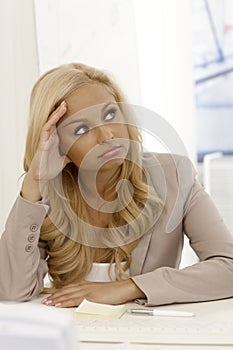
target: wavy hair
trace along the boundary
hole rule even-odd
[[[142,234],[148,232],[152,225],[157,212],[162,205],[161,201],[148,181],[148,175],[142,165],[141,148],[142,140],[139,128],[132,122],[132,113],[124,113],[124,104],[127,100],[117,85],[111,77],[103,71],[80,63],[70,63],[50,70],[40,77],[32,89],[30,104],[30,115],[24,162],[24,168],[27,173],[38,146],[41,131],[49,116],[56,107],[71,94],[81,86],[91,84],[100,84],[106,88],[109,93],[113,95],[123,112],[126,122],[131,143],[128,154],[115,176],[108,185],[108,189],[113,189],[117,184],[119,199],[123,205],[123,209],[113,213],[107,228],[107,234],[104,229],[102,234],[98,236],[98,228],[91,226],[86,203],[81,194],[78,182],[78,169],[73,163],[69,163],[56,178],[48,181],[43,192],[43,199],[49,203],[50,211],[41,228],[40,239],[47,242],[47,247],[49,274],[53,288],[57,289],[67,284],[82,281],[91,269],[93,262],[115,262],[116,280],[129,277],[126,272],[131,262],[131,254]],[[93,237],[98,237],[97,242],[90,243]]]

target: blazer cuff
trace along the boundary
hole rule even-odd
[[[19,200],[32,205],[43,205],[44,208],[46,212],[47,215],[50,209],[49,205],[44,202],[43,199],[39,200],[40,201],[34,202],[35,203],[29,201],[22,197],[21,192],[18,197],[19,197]]]

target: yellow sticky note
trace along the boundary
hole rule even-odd
[[[119,318],[124,314],[126,310],[126,306],[124,304],[120,305],[113,305],[97,303],[91,302],[85,299],[82,302],[74,311],[77,317],[85,317],[99,318],[104,319],[102,318],[114,319]]]

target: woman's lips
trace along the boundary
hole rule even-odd
[[[109,158],[118,154],[122,146],[115,146],[111,148],[106,151],[99,156],[99,158]]]

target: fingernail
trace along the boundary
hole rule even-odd
[[[44,303],[47,305],[51,305],[52,304],[52,300],[49,300]]]
[[[55,307],[60,307],[61,305],[61,303],[57,303],[56,305],[55,303]]]

